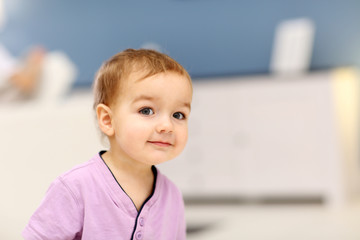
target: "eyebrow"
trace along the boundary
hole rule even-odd
[[[140,95],[138,96],[132,101],[133,103],[143,100],[147,100],[152,101],[158,99],[150,96],[144,95]]]
[[[155,100],[159,98],[145,95],[140,95],[136,97],[135,98],[132,102],[133,103],[135,103],[142,100],[154,101]],[[190,109],[191,111],[191,104],[188,102],[184,102],[183,105],[184,106]]]
[[[186,101],[183,105],[188,108],[189,108],[190,111],[191,109],[191,104],[187,102]]]

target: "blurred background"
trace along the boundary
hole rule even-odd
[[[95,73],[103,61],[125,48],[144,48],[155,49],[170,55],[188,70],[194,81],[194,95],[188,145],[179,158],[158,167],[181,188],[185,198],[189,239],[308,239],[345,240],[360,239],[358,216],[360,212],[359,104],[360,30],[360,2],[355,0],[319,1],[301,0],[250,1],[182,0],[130,1],[0,0],[0,148],[2,153],[0,173],[0,186],[3,190],[0,213],[0,239],[21,239],[20,233],[40,202],[51,182],[60,174],[76,164],[86,161],[105,146],[101,143],[92,109],[91,85]]]
[[[93,79],[94,72],[103,61],[122,49],[153,46],[169,54],[186,67],[194,78],[201,77],[268,73],[276,27],[283,20],[306,17],[312,20],[316,28],[316,33],[310,69],[314,70],[346,65],[360,64],[360,51],[358,45],[360,34],[355,23],[360,22],[358,1],[296,1],[277,0],[273,1],[207,1],[163,0],[134,2],[110,0],[103,4],[96,0],[71,2],[67,1],[23,0],[3,0],[6,6],[7,22],[1,33],[1,42],[15,55],[20,55],[29,47],[40,44],[49,50],[61,50],[67,53],[79,70],[76,85],[90,85]]]

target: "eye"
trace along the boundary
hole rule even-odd
[[[173,114],[173,117],[180,120],[185,119],[185,115],[184,114],[180,112],[177,112]]]
[[[145,115],[153,115],[154,113],[152,109],[150,108],[144,108],[140,110],[139,113]]]

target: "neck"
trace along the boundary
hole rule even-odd
[[[154,175],[151,169],[151,165],[147,165],[142,163],[137,162],[133,160],[122,157],[110,150],[102,155],[104,160],[114,175],[116,179],[121,186],[127,194],[131,199],[135,206],[138,211],[144,202],[150,195],[153,191]]]
[[[152,177],[153,175],[151,168],[152,166],[126,158],[126,157],[121,154],[115,152],[115,151],[110,150],[103,154],[103,158],[106,163],[110,168],[113,171],[119,173],[125,177],[137,178],[141,179],[149,177]]]

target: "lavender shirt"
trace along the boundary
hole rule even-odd
[[[154,167],[155,180],[153,193],[145,202],[138,212],[130,197],[122,189],[100,156],[101,152],[87,162],[74,168],[56,179],[49,188],[45,197],[40,206],[33,215],[23,232],[23,237],[27,240],[39,239],[44,240],[72,239],[99,240],[125,239],[164,240],[186,239],[186,228],[184,214],[184,206],[182,196],[177,187]]]

